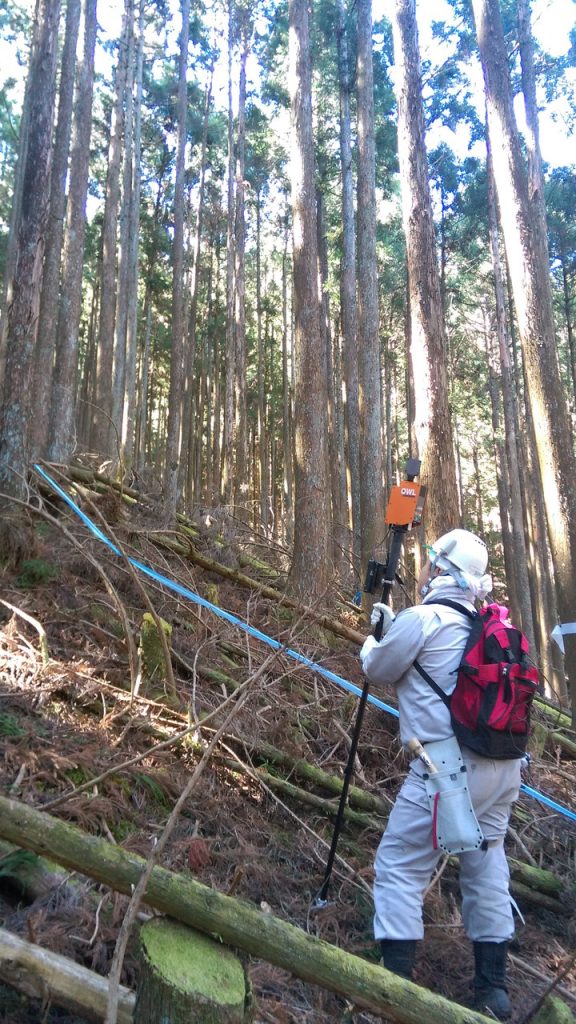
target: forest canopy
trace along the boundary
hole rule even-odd
[[[349,597],[361,588],[367,560],[385,547],[384,508],[409,455],[420,459],[429,504],[410,556],[418,567],[421,543],[458,524],[478,532],[490,546],[497,595],[506,600],[535,647],[550,696],[566,697],[565,674],[551,629],[576,617],[573,419],[575,406],[576,170],[575,158],[576,16],[568,4],[523,0],[447,0],[433,9],[409,0],[318,0],[311,10],[300,0],[127,1],[109,6],[94,0],[10,0],[0,14],[0,485],[8,524],[11,500],[25,498],[29,469],[38,459],[63,464],[83,460],[142,490],[160,488],[166,512],[220,507],[287,551],[291,588],[317,600],[336,577]]]

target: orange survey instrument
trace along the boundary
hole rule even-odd
[[[420,523],[426,489],[412,480],[406,480],[391,488],[390,496],[385,517],[385,522],[392,525],[401,526],[408,526]]]

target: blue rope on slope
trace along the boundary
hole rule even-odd
[[[143,574],[183,597],[204,608],[262,642],[274,650],[280,651],[289,657],[349,692],[360,697],[362,692],[360,688],[296,651],[291,649],[228,612],[214,605],[194,592],[171,579],[162,575],[139,561],[128,557],[129,563]],[[45,471],[40,465],[34,465],[36,470],[71,508],[97,538],[116,554],[122,557],[122,553],[79,507],[70,497]],[[576,813],[529,786],[521,784],[521,791],[541,802],[555,811],[576,822]],[[399,718],[398,710],[369,694],[368,702],[389,714]]]

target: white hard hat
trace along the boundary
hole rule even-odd
[[[488,553],[485,543],[476,535],[466,530],[460,529],[453,529],[439,538],[432,546],[430,553],[430,560],[433,565],[449,572],[454,566],[473,577],[479,578],[485,575],[488,562]]]

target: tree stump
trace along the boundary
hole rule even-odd
[[[144,1021],[148,1024],[247,1024],[251,1020],[249,987],[243,966],[238,958],[229,948],[182,924],[166,917],[156,917],[145,923],[140,930],[140,971],[134,1015],[134,1021]]]

